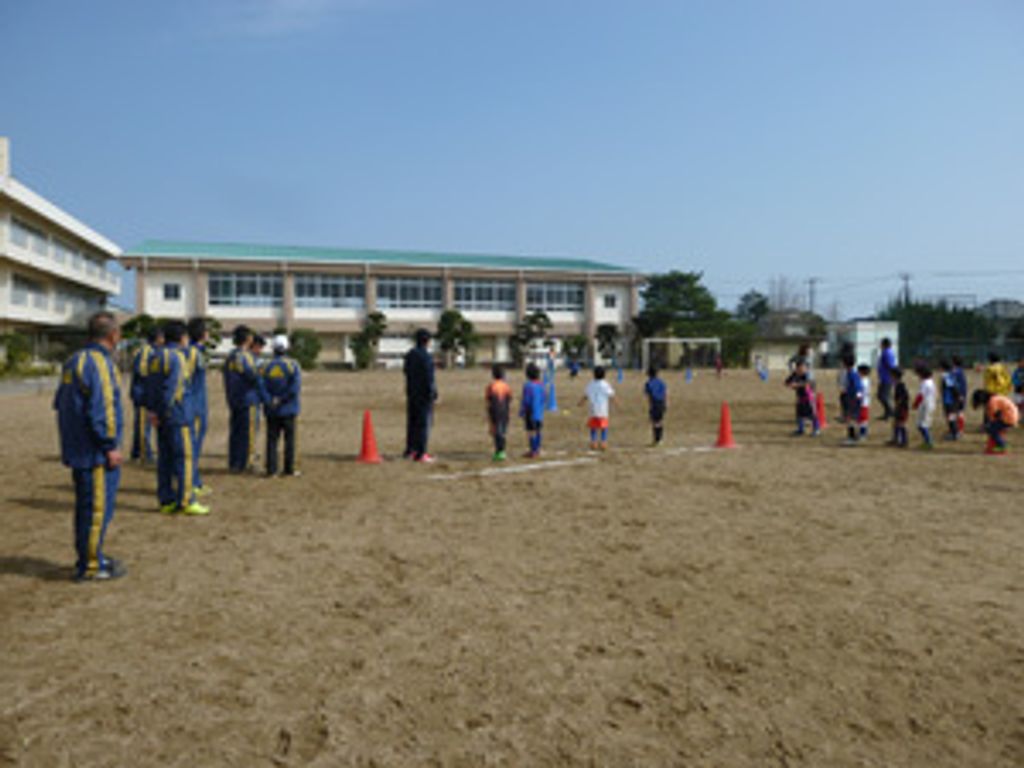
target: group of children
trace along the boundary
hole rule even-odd
[[[528,439],[527,458],[538,458],[541,453],[544,418],[547,407],[547,390],[539,367],[531,362],[526,367],[519,411]],[[607,451],[610,414],[615,397],[615,391],[606,379],[606,370],[597,365],[578,405],[588,404],[589,447],[591,451]],[[485,406],[489,427],[494,443],[493,461],[506,460],[507,435],[512,409],[512,391],[505,379],[505,368],[497,363],[492,368],[492,379],[485,391]],[[667,408],[667,387],[653,365],[648,371],[648,378],[644,389],[648,404],[654,446],[661,444],[664,432],[664,418]]]
[[[948,431],[943,440],[958,441],[964,433],[966,423],[965,412],[968,401],[968,382],[961,358],[954,356],[939,363],[941,374],[937,388],[932,369],[924,362],[914,365],[914,371],[919,381],[916,395],[912,402],[902,369],[895,365],[886,370],[893,386],[892,433],[889,445],[904,448],[909,446],[908,427],[912,410],[921,441],[918,447],[923,450],[933,450],[932,424],[940,401]],[[990,356],[984,379],[984,387],[974,392],[970,399],[973,408],[985,410],[983,428],[988,438],[986,452],[994,454],[1006,453],[1005,432],[1019,422],[1019,407],[1024,403],[1024,360],[1011,376],[996,354]],[[857,365],[852,352],[842,355],[843,366],[839,373],[840,407],[847,434],[844,445],[855,446],[868,438],[871,398],[871,367],[865,364]],[[812,437],[820,434],[820,401],[816,400],[810,364],[806,358],[798,357],[792,362],[792,369],[784,384],[796,393],[796,435],[805,435],[805,422],[810,422]],[[889,420],[888,409],[882,419]]]

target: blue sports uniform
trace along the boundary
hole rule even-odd
[[[133,406],[133,432],[130,458],[135,459],[143,459],[149,462],[153,457],[151,431],[151,427],[146,416],[146,386],[145,382],[154,348],[149,344],[144,342],[133,357],[131,367],[131,374],[130,395]]]
[[[524,420],[525,427],[529,434],[530,454],[537,455],[541,449],[543,423],[545,408],[545,387],[541,382],[528,380],[524,383],[520,408],[520,415]]]
[[[204,488],[199,468],[201,455],[208,427],[207,359],[205,346],[200,343],[191,343],[187,349],[186,358],[191,374],[190,382],[191,388],[191,401],[193,416],[191,424],[193,435],[193,488],[198,489]]]
[[[644,392],[648,399],[649,405],[649,414],[652,422],[659,422],[663,419],[666,407],[667,393],[667,387],[664,381],[656,377],[648,378],[644,388]]]
[[[856,370],[850,369],[845,373],[844,403],[848,429],[848,436],[854,439],[857,435],[857,427],[860,417],[860,413],[865,389],[863,379]]]
[[[226,397],[229,408],[229,467],[232,471],[239,472],[245,471],[249,465],[254,452],[255,422],[258,406],[263,400],[261,393],[261,382],[252,353],[237,347],[229,354],[224,367],[224,380]]]
[[[266,414],[267,434],[265,464],[267,475],[277,474],[277,447],[279,438],[284,435],[284,475],[295,474],[297,449],[296,430],[296,421],[301,409],[300,397],[301,393],[301,371],[297,362],[282,355],[278,354],[262,368],[261,374],[266,398],[264,409]]]
[[[403,370],[406,382],[407,408],[407,435],[405,456],[417,459],[426,456],[434,404],[437,398],[434,361],[426,347],[416,345],[406,353],[403,364]]]
[[[192,505],[195,500],[194,489],[193,410],[191,392],[191,373],[185,347],[169,343],[155,353],[150,369],[152,410],[158,415],[158,433],[157,494],[160,506],[165,509],[173,503],[178,510]]]
[[[84,349],[73,354],[63,366],[61,380],[54,401],[60,434],[62,463],[71,468],[75,491],[74,539],[77,554],[76,577],[92,577],[110,565],[102,553],[106,532],[113,516],[121,469],[108,467],[107,454],[117,449],[123,435],[123,414],[121,394],[115,367],[110,354],[102,345],[91,343]]]

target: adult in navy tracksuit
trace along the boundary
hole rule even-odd
[[[164,327],[165,345],[157,354],[155,365],[151,367],[153,411],[158,430],[157,492],[161,513],[168,514],[206,515],[210,512],[208,508],[196,502],[194,487],[193,415],[190,380],[192,373],[187,356],[188,338],[184,322],[170,321]]]
[[[228,449],[229,469],[236,474],[248,469],[254,452],[255,418],[258,406],[262,402],[261,383],[254,359],[249,349],[253,336],[252,332],[247,326],[237,326],[233,333],[234,348],[224,364],[224,378],[226,398],[229,408],[229,444]]]
[[[893,416],[894,412],[891,401],[891,397],[894,383],[892,371],[898,366],[890,338],[883,338],[881,342],[881,349],[877,364],[878,380],[877,397],[883,408],[882,420],[887,420]]]
[[[193,487],[197,495],[202,495],[209,490],[203,484],[199,467],[201,454],[208,428],[207,356],[206,351],[209,335],[205,319],[197,316],[188,323],[188,334],[190,342],[187,358],[192,373],[191,382],[191,395],[193,415]]]
[[[287,336],[279,335],[272,339],[273,358],[263,366],[261,373],[265,395],[266,430],[267,434],[265,464],[267,476],[275,476],[278,470],[278,441],[283,434],[284,440],[284,459],[283,474],[287,476],[299,475],[296,466],[296,421],[300,412],[301,372],[298,363],[286,356],[289,345]]]
[[[415,346],[405,355],[403,368],[406,381],[407,409],[407,441],[404,456],[422,462],[432,462],[433,458],[427,452],[427,448],[433,408],[438,396],[436,387],[433,358],[427,349],[431,338],[429,331],[421,328],[415,332]]]
[[[147,417],[145,406],[146,392],[146,380],[154,351],[163,343],[162,331],[153,328],[132,359],[130,394],[134,411],[131,459],[151,462],[153,458],[151,431],[151,425]]]
[[[62,378],[54,400],[60,434],[62,462],[72,470],[75,493],[74,539],[77,556],[75,576],[79,580],[100,580],[117,578],[126,572],[120,562],[103,554],[106,531],[113,517],[123,458],[119,448],[123,430],[123,415],[121,395],[112,354],[120,339],[120,329],[113,313],[102,311],[92,316],[88,323],[89,345],[71,356],[62,368]]]

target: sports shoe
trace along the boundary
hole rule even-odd
[[[493,454],[492,461],[497,462],[501,462],[506,460],[506,451],[498,451]]]
[[[90,581],[103,581],[116,579],[125,575],[127,571],[121,562],[113,558],[106,558],[105,563],[94,573],[80,573],[75,576],[75,581],[81,582]]]
[[[416,462],[419,463],[431,464],[436,462],[436,459],[428,453],[424,453],[415,459]]]
[[[159,506],[159,512],[164,515],[171,515],[175,514],[178,510],[178,506],[176,502],[171,502],[171,503]]]
[[[297,478],[302,476],[302,471],[296,470],[292,472],[286,472],[281,476],[288,477],[292,477]]]
[[[929,442],[918,444],[917,449],[923,451],[930,451],[934,450],[934,445]]]
[[[194,488],[194,492],[195,496],[200,497],[208,495],[214,491],[211,487],[205,485]]]
[[[181,513],[190,516],[203,516],[208,515],[211,511],[209,507],[198,503],[199,502],[194,502],[185,506],[180,509]]]
[[[844,447],[854,447],[860,445],[860,439],[847,437],[842,441],[841,445]]]

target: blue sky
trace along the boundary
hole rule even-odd
[[[756,1],[458,0],[92,0],[0,0],[0,134],[11,137],[15,176],[127,248],[148,237],[593,257],[652,270],[699,269],[729,309],[746,288],[767,289],[773,276],[785,276],[796,287],[817,276],[819,311],[838,301],[843,315],[867,312],[898,287],[897,272],[910,272],[916,293],[1024,297],[1024,7],[1019,0]]]

